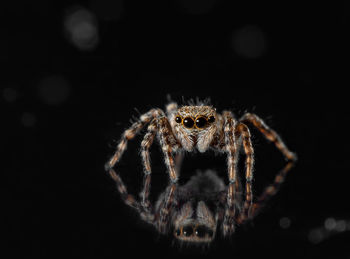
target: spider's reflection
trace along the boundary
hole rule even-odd
[[[142,219],[146,222],[153,225],[160,233],[166,234],[170,233],[177,239],[186,242],[195,242],[210,243],[219,232],[224,236],[229,236],[234,232],[236,227],[255,217],[260,210],[272,196],[276,194],[286,175],[293,165],[290,161],[276,176],[273,183],[266,188],[259,197],[255,198],[252,195],[252,183],[247,181],[243,187],[238,181],[225,185],[222,179],[220,179],[214,171],[208,170],[204,172],[200,172],[190,178],[186,184],[180,185],[176,183],[172,183],[168,185],[165,191],[161,193],[154,205],[152,205],[149,199],[151,175],[146,175],[144,179],[143,189],[140,196],[140,201],[136,200],[132,195],[128,193],[126,187],[118,174],[111,168],[109,172],[112,177],[117,183],[117,188],[124,202],[138,211]]]

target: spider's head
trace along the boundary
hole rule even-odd
[[[173,129],[178,138],[182,145],[187,151],[192,151],[195,147],[201,152],[205,152],[208,148],[212,140],[217,129],[217,121],[216,110],[211,106],[207,106],[201,105],[199,106],[182,106],[171,116],[170,121]]]
[[[214,238],[216,229],[216,222],[214,216],[204,202],[200,201],[197,206],[196,210],[193,209],[191,202],[187,202],[176,216],[174,223],[174,236],[178,239],[186,242],[207,243],[211,242]]]

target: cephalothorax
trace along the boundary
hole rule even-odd
[[[224,236],[228,236],[234,232],[236,227],[241,225],[255,217],[261,209],[271,197],[275,195],[286,176],[287,172],[291,169],[293,162],[289,162],[280,172],[275,178],[274,182],[266,188],[258,198],[253,199],[252,190],[252,182],[246,182],[246,190],[244,193],[239,182],[225,184],[212,169],[203,173],[199,172],[191,177],[188,182],[180,186],[176,183],[170,183],[167,187],[165,191],[160,194],[154,205],[149,201],[151,175],[145,175],[143,189],[140,195],[142,201],[137,201],[134,196],[128,193],[126,187],[118,174],[112,168],[108,171],[117,184],[117,189],[125,203],[137,210],[142,220],[154,226],[156,230],[163,234],[171,234],[175,239],[183,242],[209,244],[214,240],[218,233]]]
[[[176,163],[173,155],[175,154],[181,158],[183,151],[191,152],[195,151],[204,152],[211,149],[227,154],[228,177],[229,182],[235,182],[237,177],[236,171],[238,156],[238,151],[243,147],[246,157],[245,161],[246,167],[246,171],[245,176],[247,181],[251,181],[253,177],[254,151],[251,141],[251,137],[249,129],[245,123],[249,123],[256,127],[259,131],[281,151],[287,160],[293,161],[297,158],[294,153],[290,152],[276,132],[269,128],[259,117],[254,114],[248,113],[241,118],[237,120],[230,111],[225,111],[221,113],[217,113],[214,107],[201,103],[194,105],[189,105],[178,107],[177,103],[171,103],[166,106],[166,113],[160,109],[152,109],[148,112],[140,116],[140,119],[124,132],[115,153],[105,166],[107,170],[111,170],[120,159],[123,153],[126,149],[128,140],[132,140],[139,131],[148,124],[147,132],[145,135],[141,144],[141,154],[143,162],[145,174],[151,174],[150,154],[149,150],[157,134],[163,152],[169,175],[171,181],[175,183],[178,179],[180,165]],[[181,159],[176,159],[176,161],[181,161]]]

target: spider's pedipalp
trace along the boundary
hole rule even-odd
[[[215,215],[211,212],[204,200],[193,204],[193,201],[189,201],[183,205],[180,211],[176,212],[175,219],[173,223],[175,237],[179,240],[187,242],[198,243],[208,243],[212,241],[215,235],[217,223],[215,219]]]

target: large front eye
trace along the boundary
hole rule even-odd
[[[193,234],[193,230],[192,226],[185,226],[183,229],[183,234],[187,237],[192,235]]]
[[[181,123],[182,121],[182,120],[181,116],[176,116],[175,120],[177,123]]]
[[[198,128],[202,128],[206,126],[207,122],[206,118],[202,117],[198,117],[196,120],[196,127]]]
[[[196,228],[195,232],[196,236],[200,237],[200,238],[205,236],[206,232],[206,231],[205,227],[201,226],[200,226]]]
[[[187,128],[192,128],[194,126],[194,122],[192,118],[188,117],[186,117],[183,121],[183,125]]]

